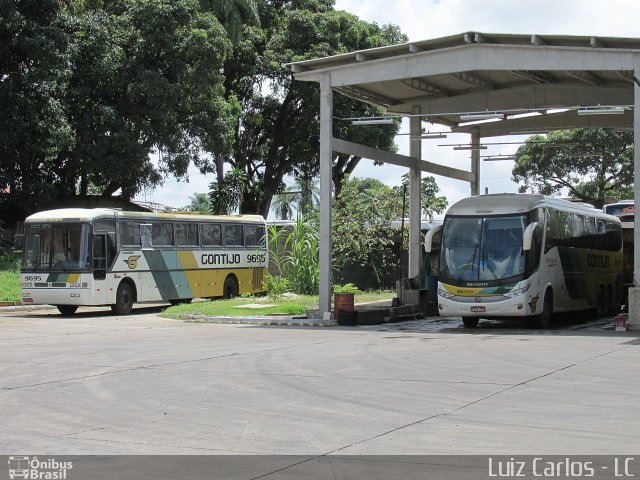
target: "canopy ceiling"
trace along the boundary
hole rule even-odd
[[[470,32],[448,37],[371,49],[318,59],[296,62],[285,65],[300,81],[319,81],[323,74],[329,74],[332,88],[344,95],[385,108],[389,114],[410,115],[417,111],[426,121],[447,126],[454,131],[470,133],[474,129],[482,137],[535,132],[574,127],[608,127],[631,130],[633,126],[634,82],[634,58],[640,58],[640,38],[625,38],[497,34]],[[460,113],[481,111],[502,112],[507,116],[504,120],[469,125],[460,120]],[[577,106],[627,106],[624,115],[577,115]]]

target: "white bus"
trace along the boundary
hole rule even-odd
[[[622,221],[623,247],[623,286],[624,288],[623,301],[626,305],[628,294],[628,288],[633,286],[634,263],[633,259],[634,255],[634,228],[635,206],[634,200],[621,200],[617,202],[605,205],[602,212],[616,216]]]
[[[438,290],[439,314],[446,316],[462,316],[465,327],[475,328],[480,318],[491,319],[525,317],[531,325],[546,328],[549,324],[552,313],[580,310],[597,309],[602,315],[618,302],[622,292],[622,237],[620,220],[588,206],[538,195],[518,194],[498,194],[471,197],[459,201],[448,210],[443,224],[440,251]],[[425,248],[430,252],[433,233],[425,239]]]
[[[64,316],[73,314],[79,306],[93,306],[110,305],[116,314],[130,314],[134,302],[151,302],[164,301],[179,303],[195,298],[232,297],[237,295],[263,292],[263,276],[268,263],[264,217],[251,215],[213,216],[181,214],[128,212],[110,209],[61,209],[37,213],[25,219],[25,240],[21,274],[23,304],[54,304]]]

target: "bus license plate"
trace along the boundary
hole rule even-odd
[[[471,308],[471,312],[477,313],[480,312],[484,312],[486,311],[484,306],[472,306]]]

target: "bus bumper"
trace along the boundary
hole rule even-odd
[[[23,305],[79,305],[91,305],[95,304],[92,297],[92,293],[90,289],[72,288],[62,288],[50,289],[22,288],[22,301]]]
[[[499,300],[493,299],[490,302],[482,297],[459,297],[445,298],[438,295],[438,306],[440,316],[457,316],[487,318],[506,317],[522,317],[535,314],[532,310],[532,299],[527,295],[522,295],[514,298],[503,297]]]

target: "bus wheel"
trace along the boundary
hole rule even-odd
[[[121,283],[117,289],[116,298],[116,303],[111,306],[113,312],[119,315],[126,315],[131,313],[134,301],[134,296],[132,287],[127,283]]]
[[[466,317],[462,317],[463,324],[465,328],[476,328],[479,322],[479,318],[475,317]]]
[[[604,288],[600,287],[597,299],[597,304],[596,308],[597,312],[597,316],[602,317],[606,316],[608,312],[607,302],[604,291]]]
[[[531,328],[547,329],[549,326],[551,321],[553,305],[552,295],[550,293],[546,293],[544,298],[543,307],[541,314],[530,318],[531,318],[527,325]]]
[[[74,314],[78,308],[78,306],[74,305],[56,305],[56,307],[63,316],[70,316]]]
[[[606,314],[607,316],[611,314],[611,313],[615,311],[614,306],[614,300],[613,289],[611,285],[608,285],[607,288],[605,298],[605,302]]]
[[[237,282],[234,277],[228,276],[225,280],[223,288],[223,298],[228,299],[236,297],[239,295],[239,290]]]

